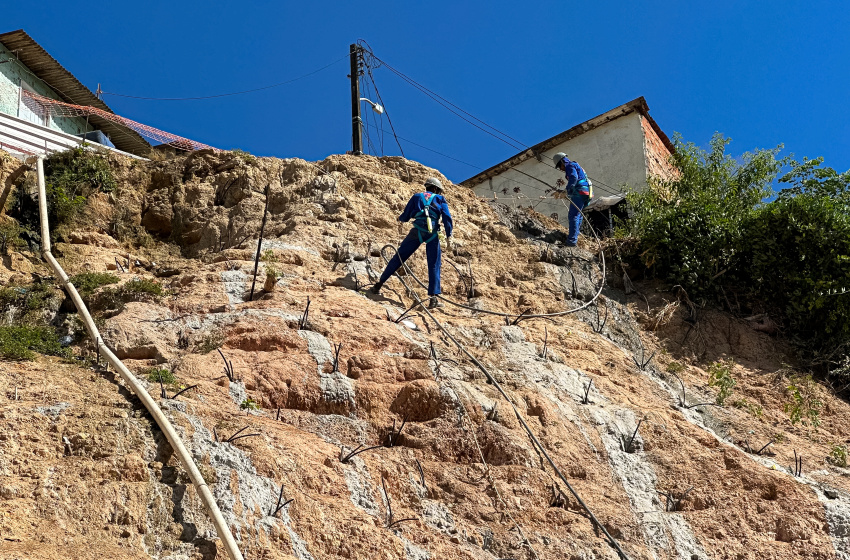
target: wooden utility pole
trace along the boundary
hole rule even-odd
[[[352,115],[352,151],[353,155],[362,155],[362,134],[360,108],[359,79],[360,73],[360,56],[361,48],[356,44],[350,44],[350,71],[351,93]]]

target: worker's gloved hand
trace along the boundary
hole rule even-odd
[[[556,185],[559,187],[561,187],[565,185],[566,184],[564,179],[560,179],[560,178],[556,181]]]
[[[560,199],[566,199],[567,197],[565,191],[555,191],[552,196],[553,198]]]

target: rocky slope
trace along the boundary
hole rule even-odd
[[[165,395],[196,385],[178,397],[159,401],[189,445],[248,559],[618,558],[615,551],[532,444],[508,404],[475,366],[427,316],[416,310],[397,321],[414,300],[395,278],[378,298],[363,289],[383,267],[379,248],[399,241],[408,228],[394,220],[425,178],[439,172],[400,158],[333,156],[320,163],[200,152],[160,162],[112,160],[121,185],[114,193],[92,196],[81,222],[55,245],[67,273],[114,271],[125,284],[135,278],[154,279],[169,290],[167,297],[128,302],[120,312],[101,313],[106,343],[144,379],[152,366],[173,372],[177,380]],[[628,296],[608,254],[608,283],[598,301],[574,315],[517,321],[449,306],[433,316],[493,374],[568,481],[630,558],[850,558],[850,471],[825,460],[850,434],[849,405],[787,372],[782,344],[741,319],[691,308],[685,295],[646,285]],[[45,358],[0,364],[0,558],[224,558],[210,522],[166,443],[135,397],[80,343],[77,349],[89,362]],[[448,193],[461,247],[444,262],[444,294],[467,305],[514,314],[555,312],[589,303],[603,278],[598,251],[591,242],[572,252],[553,244],[564,236],[555,223],[538,215],[478,199],[460,186]],[[0,272],[0,281],[22,285],[47,272],[32,253],[10,251]],[[792,425],[785,411],[793,385],[821,404],[817,428]],[[716,389],[707,385],[709,364],[730,358],[729,373],[738,382],[724,408],[700,404],[715,402]],[[269,212],[255,298],[247,301],[264,206]],[[425,279],[424,255],[416,254],[412,271]],[[67,307],[56,305],[50,318],[65,325]],[[801,476],[789,473],[795,454],[804,457]],[[280,272],[263,290],[267,267]],[[223,355],[232,364],[233,380],[225,376]],[[358,447],[379,446],[346,459]]]

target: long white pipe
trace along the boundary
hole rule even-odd
[[[84,324],[98,350],[122,377],[125,382],[148,410],[165,436],[187,472],[210,516],[228,555],[231,560],[244,560],[231,531],[226,523],[208,486],[183,443],[172,425],[154,400],[131,372],[113,353],[103,342],[98,330],[87,308],[67,275],[51,253],[43,162],[43,156],[37,156],[37,166],[39,197],[39,207],[43,256],[53,269],[73,301]]]

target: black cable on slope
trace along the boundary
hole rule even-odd
[[[481,362],[470,353],[430,312],[416,293],[410,288],[402,277],[396,274],[407,290],[411,293],[421,309],[455,345],[464,354],[482,371],[489,383],[491,383],[508,403],[534,446],[539,450],[546,459],[550,466],[576,499],[589,516],[595,526],[603,532],[609,542],[615,549],[622,560],[628,560],[628,557],[619,544],[617,540],[613,538],[605,527],[595,516],[563,474],[522,417],[513,402],[498,382]],[[391,248],[398,254],[396,247],[388,244],[381,248],[381,254],[387,265],[389,261],[384,254],[385,249]],[[415,278],[412,271],[405,262],[401,262],[405,272]]]

